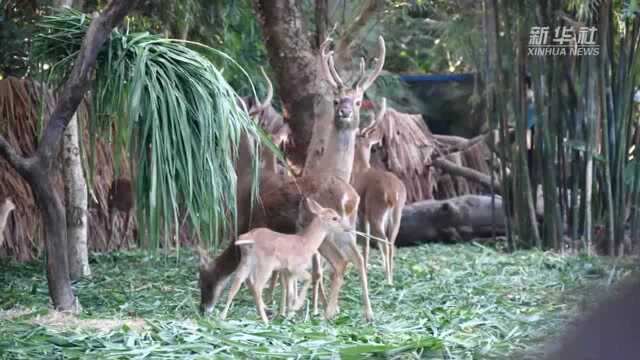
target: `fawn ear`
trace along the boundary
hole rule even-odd
[[[371,130],[370,133],[369,137],[371,145],[376,145],[382,142],[382,139],[384,135],[382,130],[380,126],[377,126]]]
[[[322,206],[317,203],[316,201],[311,198],[306,198],[307,206],[311,212],[317,215],[322,211]]]

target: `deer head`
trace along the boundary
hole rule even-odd
[[[356,164],[360,167],[368,168],[370,165],[371,150],[373,146],[381,143],[384,134],[380,124],[386,112],[386,98],[382,98],[381,108],[377,115],[372,113],[372,119],[370,123],[367,127],[360,130],[357,135],[356,146],[356,158],[360,164]]]
[[[357,129],[359,125],[359,113],[365,91],[372,85],[383,69],[385,58],[385,42],[381,35],[378,39],[378,57],[374,60],[375,64],[374,69],[370,74],[366,74],[365,67],[365,60],[361,57],[360,66],[360,73],[354,85],[350,87],[346,86],[336,70],[333,55],[333,51],[327,51],[332,39],[328,39],[320,46],[321,66],[321,72],[324,78],[332,87],[334,91],[334,120],[337,127],[341,129]]]
[[[330,208],[324,208],[314,200],[311,198],[306,198],[306,203],[308,208],[313,215],[318,218],[325,229],[331,232],[351,232],[352,230],[351,222],[347,216],[340,216],[338,212]],[[342,202],[346,202],[347,195],[343,193],[343,198]]]
[[[267,85],[267,94],[264,100],[261,103],[258,98],[246,98],[245,102],[248,108],[248,112],[251,117],[258,116],[259,119],[263,112],[267,110],[271,106],[271,102],[273,98],[273,86],[263,67],[259,67],[266,81]]]

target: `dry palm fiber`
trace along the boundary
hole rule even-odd
[[[407,189],[408,202],[432,198],[432,175],[430,169],[430,159],[436,146],[432,135],[423,120],[421,115],[401,113],[389,107],[378,125],[382,130],[384,134],[381,149],[376,149],[372,155],[372,166],[385,169],[394,173],[404,182]]]
[[[446,158],[457,165],[473,169],[485,174],[490,175],[491,169],[489,162],[491,153],[489,148],[485,141],[480,141],[468,147],[464,145],[471,140],[463,137],[444,135],[435,135],[440,153],[447,154]],[[477,194],[488,193],[490,189],[476,182],[468,180],[459,176],[452,176],[437,168],[435,172],[437,178],[436,189],[434,195],[435,199],[442,199],[469,194]],[[464,149],[465,150],[447,153],[454,148]]]
[[[479,184],[458,176],[452,176],[431,165],[431,159],[439,154],[447,154],[452,147],[459,147],[470,139],[460,137],[435,135],[430,132],[421,115],[404,113],[388,108],[379,125],[384,134],[381,148],[375,149],[372,155],[372,163],[375,167],[385,169],[394,173],[406,184],[409,203],[434,198],[443,199],[467,194],[482,193],[488,190]],[[463,150],[446,155],[448,160],[460,166],[468,167],[486,174],[490,174],[490,167],[488,161],[490,154],[489,149],[485,143],[481,141]]]
[[[51,109],[54,104],[54,99],[50,91],[45,91],[40,83],[27,79],[19,79],[10,77],[0,81],[0,132],[23,156],[29,156],[35,151],[39,135],[39,129],[42,129],[40,113]],[[16,209],[10,217],[5,232],[5,242],[0,249],[0,257],[11,257],[21,260],[28,260],[38,256],[43,247],[39,211],[28,186],[6,161],[0,159],[0,200],[10,196],[16,205]],[[106,250],[106,227],[108,222],[107,194],[114,175],[112,152],[109,145],[99,139],[94,148],[93,172],[88,172],[91,183],[89,191],[89,246],[92,251]],[[84,103],[78,110],[78,119],[83,132],[83,142],[82,147],[87,150],[90,146],[87,127],[87,108]],[[54,189],[64,202],[64,192],[61,174],[61,164],[59,160],[55,166]]]

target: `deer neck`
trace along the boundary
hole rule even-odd
[[[254,143],[248,134],[242,132],[238,146],[238,156],[237,161],[235,165],[236,169],[236,174],[239,180],[250,176],[251,168],[252,167],[247,164],[251,164],[253,157],[255,149]]]
[[[365,172],[371,168],[370,163],[370,159],[366,159],[362,156],[357,153],[355,155],[353,166],[353,176],[358,176],[356,175]]]
[[[324,153],[317,168],[323,172],[329,172],[342,179],[348,182],[350,179],[354,163],[356,129],[347,128],[339,128],[335,126],[331,130],[330,135],[328,138]]]
[[[271,151],[265,146],[264,148],[263,146],[262,156],[264,160],[264,166],[263,171],[273,173],[277,173],[277,160],[276,155],[275,153]]]
[[[318,217],[314,217],[310,224],[304,229],[300,235],[304,240],[306,248],[311,252],[315,252],[320,246],[328,233],[322,222]]]

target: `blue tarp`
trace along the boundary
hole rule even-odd
[[[472,80],[475,74],[435,74],[433,75],[401,75],[400,78],[403,81],[408,83],[431,82],[448,82],[465,81]]]

